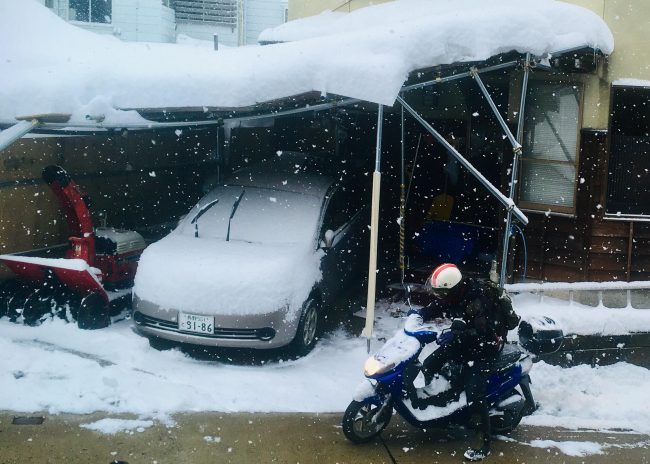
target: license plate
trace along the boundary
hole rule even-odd
[[[178,322],[179,330],[195,333],[208,334],[214,334],[214,318],[210,316],[204,316],[185,313],[179,313],[178,318]]]

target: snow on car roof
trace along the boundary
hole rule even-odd
[[[18,116],[53,113],[71,113],[73,122],[87,122],[86,115],[104,118],[105,123],[137,119],[137,114],[111,111],[115,109],[204,107],[241,108],[314,91],[392,105],[408,74],[419,69],[444,64],[482,60],[508,51],[529,52],[535,55],[581,46],[595,47],[607,54],[613,52],[613,36],[601,18],[587,9],[553,0],[492,0],[486,9],[484,0],[401,0],[365,8],[343,16],[329,13],[313,19],[293,22],[264,34],[263,38],[299,41],[263,46],[250,46],[215,51],[175,44],[127,43],[110,36],[101,36],[81,29],[64,21],[35,0],[0,0],[0,74],[4,77],[0,90],[0,122],[11,122]],[[321,27],[313,31],[308,22],[321,22]]]

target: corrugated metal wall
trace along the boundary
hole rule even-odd
[[[287,2],[282,0],[246,0],[245,5],[245,35],[247,44],[256,44],[259,34],[266,28],[284,23],[285,19],[285,12],[287,8]]]

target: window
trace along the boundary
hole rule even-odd
[[[323,232],[329,229],[333,231],[337,231],[342,226],[349,220],[350,216],[348,209],[348,200],[343,189],[339,188],[335,191],[334,191],[328,203],[323,222]]]
[[[650,216],[650,197],[647,192],[650,191],[650,87],[614,87],[612,93],[612,102],[610,120],[610,142],[607,186],[606,215],[619,217]]]
[[[112,7],[112,0],[69,0],[69,20],[96,23],[111,23]]]
[[[337,188],[333,193],[327,207],[323,222],[323,232],[329,229],[335,232],[344,225],[361,209],[362,205],[363,186],[360,182],[358,186],[347,185]]]
[[[576,173],[581,97],[581,86],[549,82],[531,82],[526,100],[523,148],[520,182],[520,203],[525,207],[563,212],[573,212],[575,207]]]

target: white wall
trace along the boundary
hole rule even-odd
[[[279,25],[285,22],[285,11],[287,7],[287,0],[245,0],[245,40],[246,44],[256,44],[259,35],[264,29]]]
[[[283,23],[285,18],[285,12],[287,5],[287,0],[244,0],[244,44],[257,44],[257,38],[261,31],[269,27],[276,26]],[[237,27],[232,28],[224,26],[205,25],[179,22],[177,25],[177,33],[184,34],[197,39],[213,41],[213,34],[217,33],[219,37],[219,43],[229,46],[235,46],[239,45],[239,32]]]
[[[175,26],[175,14],[173,10],[163,5],[161,0],[112,0],[111,24],[89,23],[70,21],[75,25],[97,33],[114,35],[125,41],[174,42],[176,37]],[[68,10],[69,6],[68,0],[52,0],[52,10],[65,20],[69,20]],[[41,4],[46,4],[46,0],[38,0]]]
[[[213,41],[213,34],[218,34],[219,43],[228,46],[234,47],[238,45],[238,37],[237,28],[233,28],[225,26],[210,25],[178,22],[176,26],[176,34],[184,34],[196,39],[211,41]]]
[[[112,0],[112,23],[118,37],[126,41],[169,42],[175,41],[175,16],[173,10],[162,5],[161,0]]]
[[[177,34],[184,34],[197,39],[212,41],[215,33],[219,35],[219,43],[228,46],[238,46],[238,27],[219,26],[180,22],[176,24],[174,11],[163,5],[161,0],[112,0],[112,24],[99,24],[72,22],[74,24],[97,33],[112,34],[126,41],[175,42]],[[244,10],[244,29],[243,33],[245,44],[256,44],[258,35],[266,28],[284,23],[288,0],[243,0]],[[68,20],[68,0],[52,0],[53,11],[64,19]],[[46,0],[37,0],[45,5]]]

